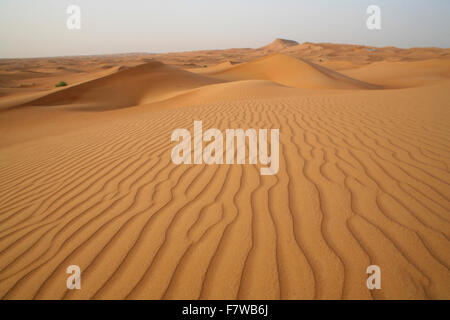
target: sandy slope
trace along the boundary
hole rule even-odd
[[[341,71],[344,74],[356,79],[391,88],[400,88],[421,86],[435,84],[448,80],[450,77],[450,60],[438,60],[433,59],[413,62],[376,62],[370,65],[360,68]]]
[[[226,82],[217,80],[218,75],[193,73],[154,62],[121,70],[56,92],[41,92],[42,96],[31,105],[0,111],[0,297],[4,299],[88,299],[197,299],[335,299],[450,298],[450,185],[450,83],[438,60],[426,62],[437,66],[424,68],[436,81],[423,81],[422,71],[413,74],[421,85],[397,90],[370,90],[363,75],[375,74],[381,86],[388,85],[397,62],[385,68],[385,74],[361,70],[359,82],[306,62],[280,55],[244,64],[221,66],[215,69]],[[256,165],[174,165],[171,161],[171,133],[176,127],[192,130],[193,120],[202,120],[205,128],[280,128],[280,170],[276,176],[261,176]],[[380,265],[382,273],[382,290],[369,291],[366,287],[366,267],[372,264]],[[82,290],[69,291],[66,287],[66,268],[74,263],[82,269]]]
[[[155,100],[159,100],[171,94],[175,91],[185,90],[209,84],[221,82],[220,81],[201,75],[196,75],[187,71],[177,68],[168,66],[158,61],[152,61],[138,66],[122,69],[117,72],[107,76],[80,84],[45,96],[39,99],[31,101],[26,105],[39,106],[74,105],[91,109],[96,108],[107,109],[133,106]]]
[[[236,65],[231,65],[227,68],[214,69],[210,72],[205,73],[207,74],[222,79],[231,81],[255,79],[262,80],[270,80],[291,87],[315,89],[371,89],[377,87],[372,85],[346,77],[336,72],[321,66],[316,65],[310,62],[304,61],[282,54],[273,54],[258,60]]]

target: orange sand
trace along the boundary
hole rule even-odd
[[[299,44],[281,39],[260,49],[236,49],[160,55],[125,55],[0,61],[0,297],[4,299],[422,299],[450,299],[450,147],[450,49],[424,48],[418,49],[374,48],[328,44]],[[178,128],[192,129],[193,120],[202,120],[204,128],[280,128],[280,170],[276,176],[261,176],[255,165],[174,165],[171,161],[171,132]],[[75,264],[82,269],[82,290],[66,289],[66,267]],[[382,290],[368,290],[366,268],[373,264],[381,267]],[[53,88],[61,79],[69,83],[69,87]]]

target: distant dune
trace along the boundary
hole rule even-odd
[[[275,54],[258,60],[224,68],[218,71],[214,70],[208,74],[222,79],[231,81],[240,80],[270,80],[291,87],[315,89],[367,89],[376,88],[376,86],[349,78],[329,69],[315,65],[309,62],[299,60],[283,54]]]
[[[295,41],[291,40],[283,39],[277,39],[268,45],[262,47],[261,49],[270,52],[274,52],[272,51],[278,52],[282,51],[282,50],[290,47],[299,45],[299,43]]]
[[[392,47],[377,47],[358,45],[323,43],[314,43],[306,42],[298,44],[297,41],[278,39],[268,45],[253,49],[238,49],[216,50],[199,51],[164,54],[149,54],[150,57],[168,64],[183,66],[188,62],[193,63],[201,67],[205,65],[210,66],[214,66],[226,61],[247,62],[275,53],[283,53],[299,59],[303,59],[326,66],[330,66],[344,64],[354,67],[369,65],[374,62],[383,61],[389,61],[393,62],[402,61],[406,62],[427,60],[432,59],[450,59],[450,48],[416,48],[404,49]]]
[[[359,80],[394,88],[401,88],[437,84],[450,79],[450,59],[444,60],[433,60],[427,60],[411,62],[376,62],[370,65],[360,68],[343,71],[342,73]]]
[[[450,299],[450,50],[435,48],[378,48],[352,45],[301,43],[281,39],[257,49],[236,49],[178,53],[0,60],[0,299]],[[194,120],[202,120],[204,129],[280,129],[279,172],[274,176],[261,176],[259,165],[175,165],[171,159],[173,130],[183,128],[192,131]],[[66,268],[72,264],[82,268],[81,290],[68,290]],[[381,290],[368,290],[366,267],[377,264],[381,269]],[[55,88],[59,80],[69,83],[67,87]]]

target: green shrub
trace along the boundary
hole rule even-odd
[[[58,82],[60,83],[55,84],[55,87],[60,87],[67,86],[67,83],[63,81]]]

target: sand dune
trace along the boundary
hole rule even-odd
[[[450,60],[433,60],[428,60],[413,62],[377,62],[361,68],[342,71],[342,73],[353,78],[391,88],[398,88],[413,87],[436,84],[450,79]]]
[[[266,53],[275,52],[279,52],[287,48],[299,45],[299,43],[295,41],[291,40],[283,39],[277,38],[279,39],[276,39],[271,43],[267,45],[260,48],[262,50],[266,52]]]
[[[72,104],[93,109],[93,107],[102,109],[133,106],[153,100],[161,99],[161,97],[173,93],[173,91],[184,90],[208,84],[220,82],[217,80],[200,75],[196,75],[178,68],[165,65],[160,62],[154,61],[145,64],[130,68],[123,69],[113,74],[77,85],[48,95],[36,100],[29,102],[28,105],[40,106],[49,105],[68,105]]]
[[[376,86],[349,78],[326,68],[306,61],[302,61],[283,54],[275,54],[258,60],[228,67],[218,71],[214,70],[206,74],[222,79],[230,81],[243,80],[270,80],[287,86],[301,88],[326,89],[367,89],[376,88]]]
[[[264,57],[272,53],[280,53],[289,55],[296,58],[303,59],[316,63],[325,65],[344,64],[349,64],[359,67],[368,65],[375,62],[386,61],[395,62],[402,61],[406,62],[427,60],[434,59],[450,59],[450,48],[416,48],[404,49],[392,47],[379,47],[356,45],[325,43],[314,43],[306,42],[298,44],[294,41],[278,39],[268,45],[253,49],[251,48],[219,50],[210,50],[187,52],[164,54],[153,54],[148,56],[164,63],[183,67],[190,64],[195,65],[200,68],[206,66],[214,66],[226,61],[247,62]]]
[[[228,69],[234,65],[238,64],[237,62],[229,61],[224,61],[226,62],[219,63],[219,64],[208,67],[200,68],[194,68],[188,69],[188,71],[196,73],[205,74],[211,74],[217,72],[223,71]]]
[[[130,60],[94,57],[87,60],[66,59],[64,64],[75,70],[83,70],[84,82],[59,90],[37,91],[42,96],[24,106],[17,89],[7,88],[8,96],[0,98],[16,105],[0,112],[0,298],[5,299],[450,299],[450,148],[450,85],[446,59],[437,59],[415,62],[395,62],[390,59],[364,67],[350,58],[345,66],[358,66],[338,73],[317,64],[284,55],[274,55],[246,62],[249,56],[238,58],[239,64],[226,63],[191,72],[157,62],[147,62],[139,56]],[[179,127],[192,130],[193,120],[202,120],[205,128],[278,128],[280,132],[280,170],[275,176],[261,176],[257,165],[175,165],[171,160],[171,132]],[[381,267],[382,290],[368,290],[366,268],[374,264]],[[82,271],[81,290],[67,290],[68,265],[79,265]],[[303,45],[303,50],[333,50],[333,46],[303,44],[286,47],[290,49]],[[24,68],[50,68],[54,62],[29,62]],[[110,72],[99,78],[93,76],[101,69]],[[381,89],[397,86],[403,89]]]
[[[21,105],[23,105],[58,91],[65,90],[70,87],[110,75],[120,70],[120,66],[116,66],[106,69],[94,69],[87,72],[80,73],[60,72],[51,73],[49,70],[44,76],[40,73],[33,73],[34,77],[27,79],[20,78],[14,85],[0,87],[0,96],[3,94],[4,99],[1,99],[0,104],[0,110],[11,108]],[[68,87],[62,87],[58,88],[54,85],[63,80],[68,83]]]

